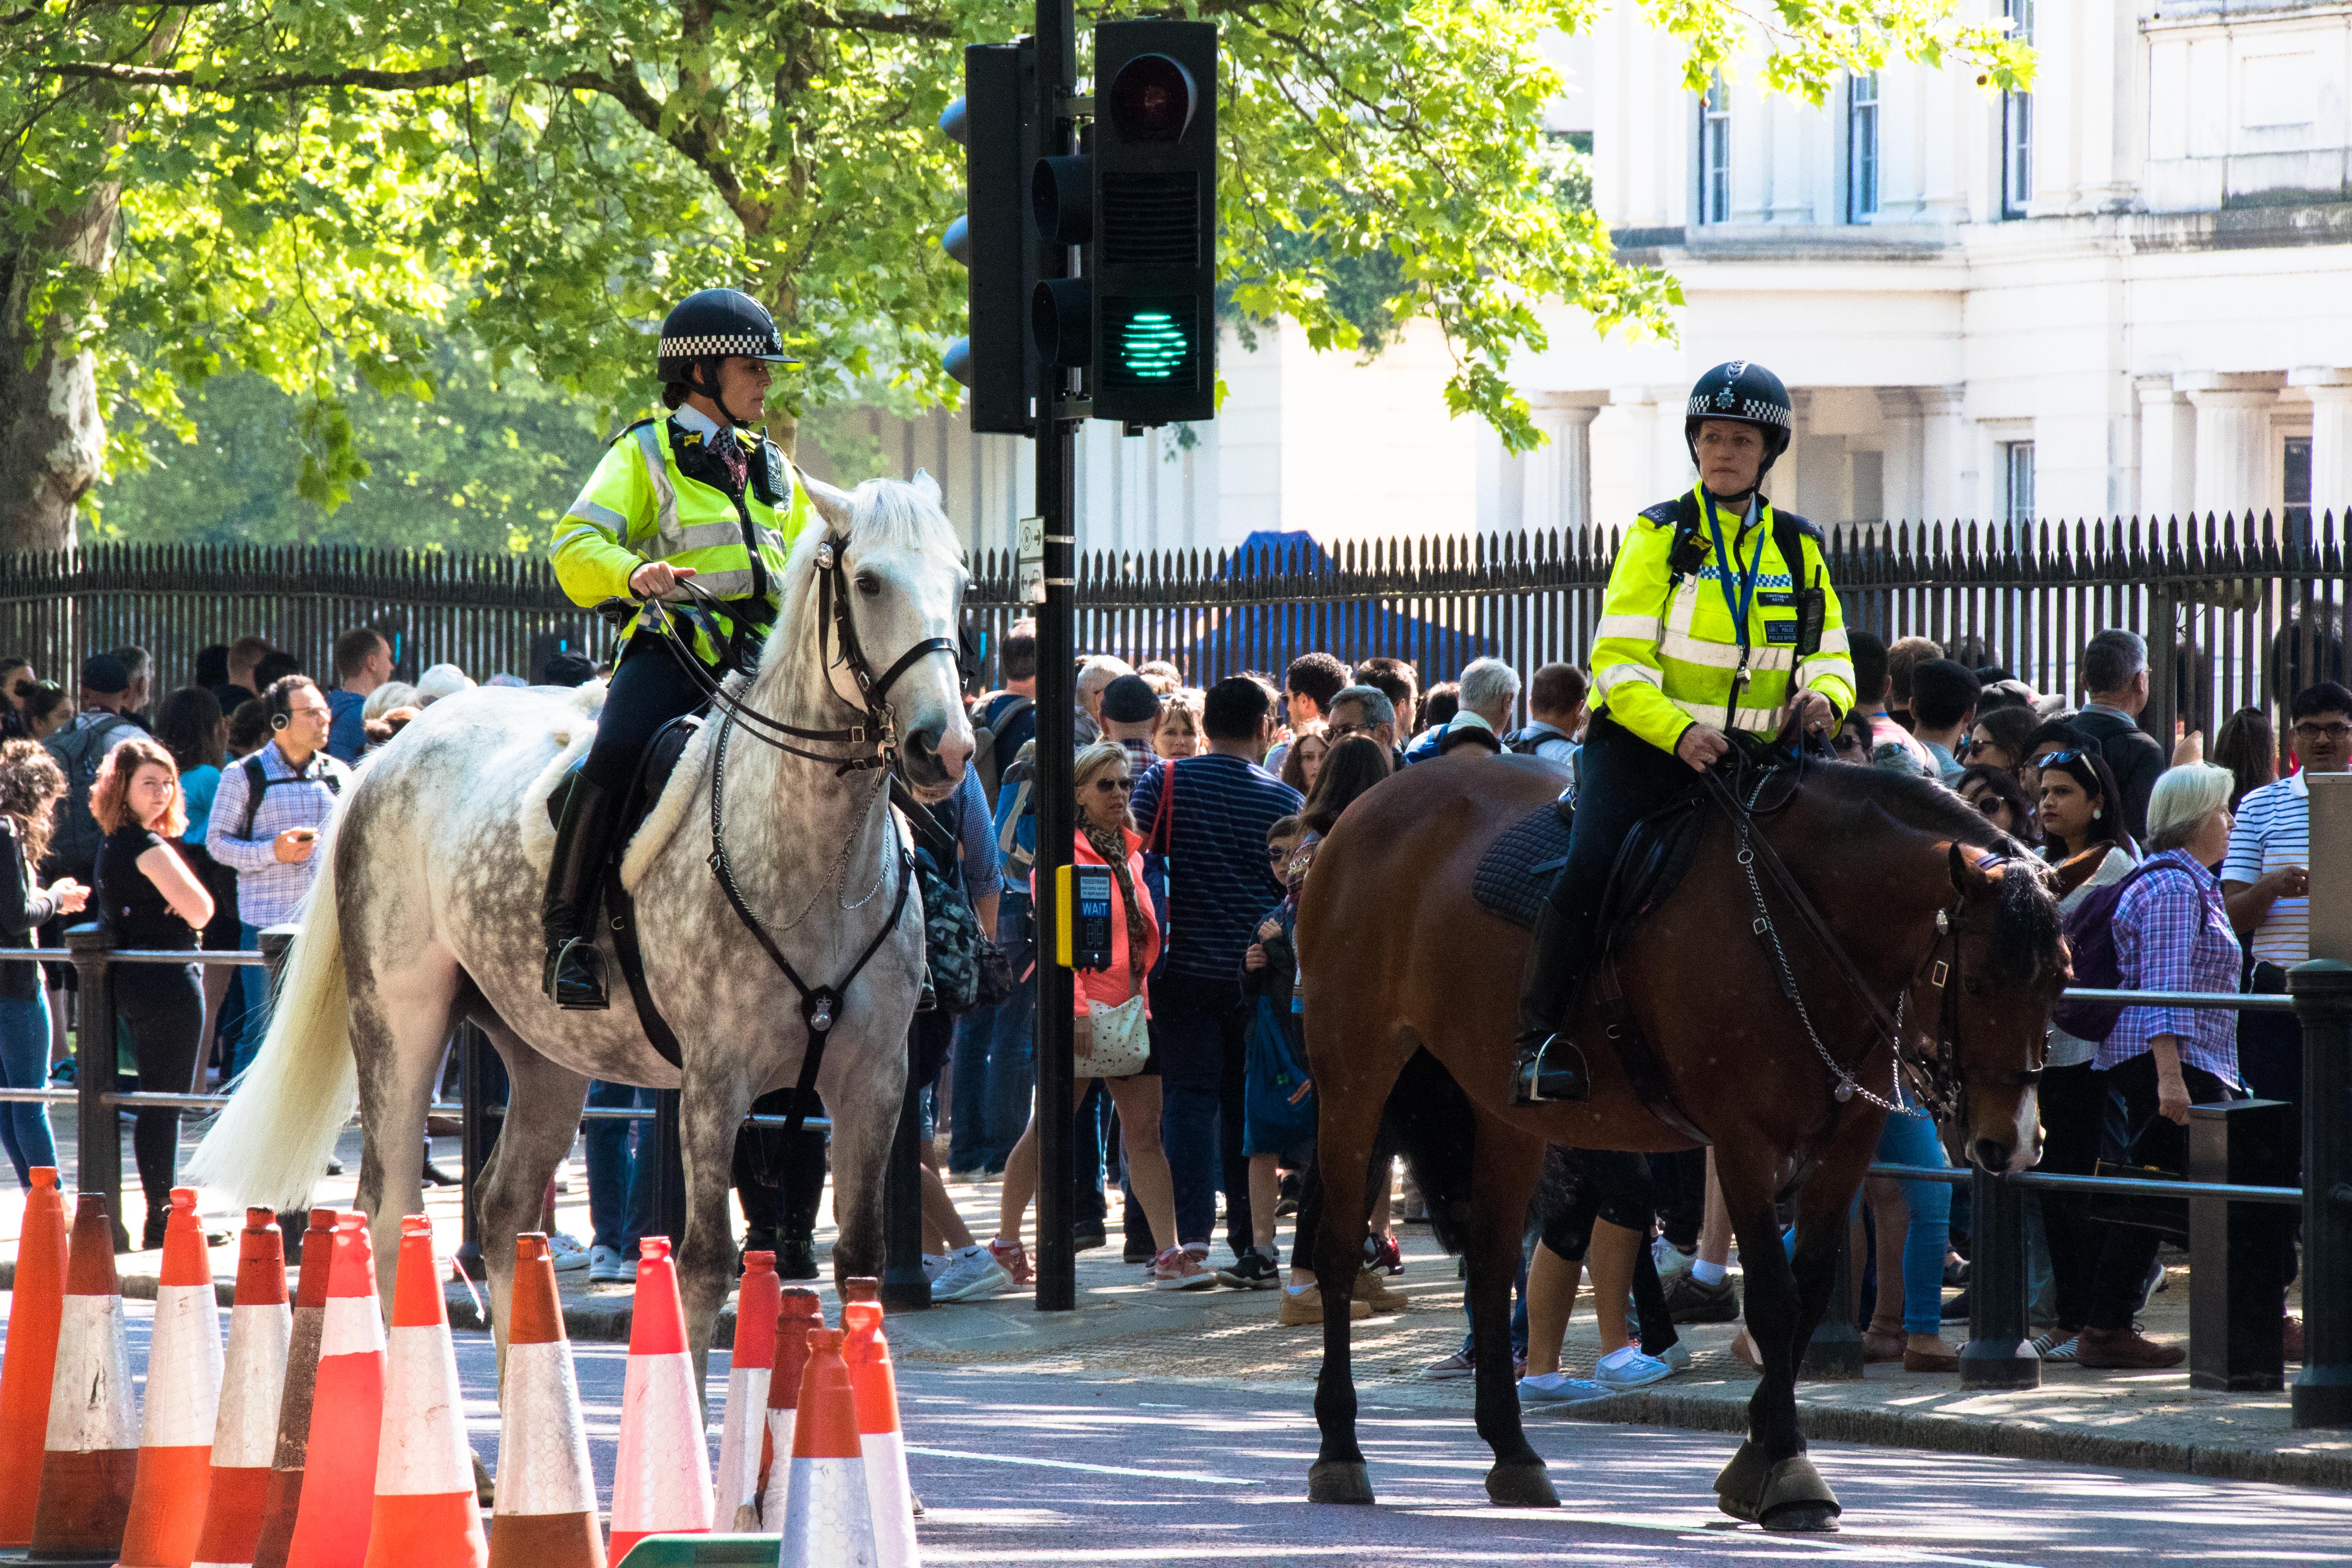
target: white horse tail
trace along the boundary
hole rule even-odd
[[[352,1042],[335,879],[335,841],[342,813],[337,812],[322,831],[314,852],[321,868],[294,918],[302,929],[289,951],[265,1041],[185,1167],[187,1179],[232,1197],[237,1204],[285,1210],[303,1207],[333,1155],[337,1139],[357,1107],[357,1071]]]

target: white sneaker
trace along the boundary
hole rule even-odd
[[[1612,1391],[1633,1388],[1659,1381],[1672,1374],[1674,1369],[1665,1361],[1646,1355],[1635,1346],[1623,1346],[1601,1358],[1595,1366],[1594,1380]]]
[[[590,1249],[589,1279],[592,1283],[626,1283],[634,1279],[633,1264],[617,1249],[598,1244]]]
[[[1473,1377],[1475,1370],[1475,1363],[1467,1351],[1458,1351],[1423,1368],[1423,1375],[1426,1380],[1436,1381],[1450,1380]]]
[[[1687,1342],[1678,1339],[1659,1354],[1656,1359],[1662,1362],[1674,1373],[1678,1373],[1688,1369],[1691,1364],[1692,1353]]]
[[[549,1235],[548,1247],[554,1268],[559,1273],[574,1271],[590,1268],[592,1261],[590,1250],[576,1239],[565,1233],[559,1232]]]
[[[1685,1254],[1662,1235],[1652,1242],[1652,1253],[1657,1274],[1662,1283],[1688,1271],[1695,1254]]]
[[[1217,1284],[1216,1275],[1188,1247],[1170,1247],[1161,1251],[1155,1258],[1150,1288],[1156,1290],[1193,1290],[1213,1288]]]
[[[1013,1275],[1000,1265],[985,1245],[979,1245],[950,1254],[942,1269],[932,1281],[932,1297],[935,1301],[965,1301],[983,1300],[1013,1288],[1014,1282]]]
[[[950,1255],[938,1255],[923,1254],[921,1259],[921,1267],[928,1281],[934,1283],[949,1263]]]
[[[1523,1405],[1563,1405],[1580,1403],[1608,1397],[1618,1390],[1594,1381],[1571,1377],[1562,1373],[1528,1375],[1517,1381],[1518,1398]]]

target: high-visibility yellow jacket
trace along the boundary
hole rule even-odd
[[[699,440],[702,434],[672,418],[652,418],[630,426],[610,445],[580,494],[555,528],[551,554],[559,583],[574,602],[586,606],[629,595],[628,575],[646,562],[663,561],[696,571],[695,584],[710,595],[735,603],[730,611],[709,611],[682,590],[672,595],[671,608],[691,630],[694,651],[708,664],[718,664],[740,616],[757,629],[772,626],[780,610],[784,565],[792,544],[814,514],[807,492],[780,447],[753,430],[738,430],[749,458],[750,477],[740,505],[724,489],[680,472],[673,440]],[[662,613],[649,604],[622,631],[624,642],[640,630],[666,631]],[[754,573],[752,549],[756,538],[760,572]]]
[[[1784,519],[1798,523],[1801,569],[1794,574],[1777,545],[1771,505],[1759,501],[1756,520],[1743,530],[1745,512],[1717,506],[1723,536],[1738,565],[1730,583],[1737,593],[1751,567],[1759,573],[1748,617],[1747,680],[1733,699],[1742,657],[1735,619],[1723,594],[1727,567],[1706,522],[1705,494],[1695,487],[1705,563],[1676,583],[1671,563],[1684,497],[1664,502],[1639,513],[1612,569],[1591,658],[1596,707],[1646,741],[1668,752],[1693,721],[1763,733],[1779,731],[1793,686],[1822,692],[1841,715],[1853,706],[1854,679],[1839,600],[1826,573],[1817,530],[1790,513]],[[1825,611],[1819,648],[1799,663],[1795,588],[1822,590]]]

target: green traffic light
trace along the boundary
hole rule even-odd
[[[1145,310],[1135,313],[1121,323],[1118,348],[1119,362],[1126,374],[1139,380],[1165,381],[1175,377],[1191,355],[1189,334],[1168,310]]]

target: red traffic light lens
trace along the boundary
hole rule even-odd
[[[1181,139],[1194,116],[1198,102],[1197,88],[1190,70],[1170,56],[1153,53],[1138,56],[1120,68],[1111,86],[1108,100],[1108,115],[1123,138],[1139,142],[1173,142]]]

